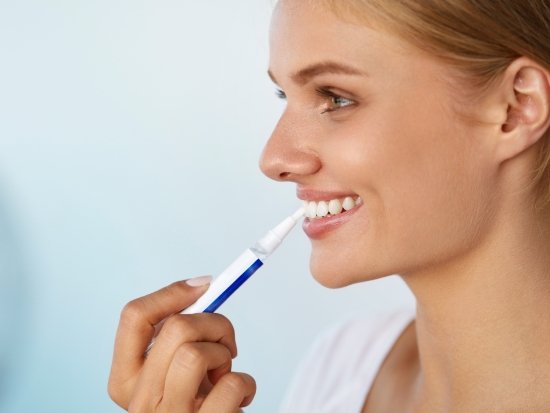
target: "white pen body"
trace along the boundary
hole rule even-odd
[[[269,231],[265,236],[258,240],[254,246],[246,250],[231,264],[220,274],[213,281],[208,289],[196,302],[185,309],[180,313],[185,314],[193,314],[205,312],[211,313],[216,311],[236,290],[262,266],[264,261],[273,253],[296,224],[297,220],[304,215],[305,209],[302,207],[291,216],[282,221],[281,223]],[[144,354],[148,354],[154,343],[154,338],[147,348]]]
[[[214,279],[206,292],[193,304],[182,311],[182,314],[192,314],[204,312],[213,312],[230,296],[259,268],[264,264],[251,249],[247,249],[231,264],[220,274]]]

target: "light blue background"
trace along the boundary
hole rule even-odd
[[[220,271],[246,247],[297,206],[293,185],[271,182],[258,170],[258,156],[283,107],[265,73],[268,65],[267,40],[271,0],[208,1],[70,0],[0,0],[0,270],[0,342],[0,411],[12,413],[89,413],[121,411],[107,397],[106,388],[114,335],[120,310],[126,302],[176,280]],[[309,240],[297,229],[271,260],[222,310],[235,323],[240,353],[234,369],[251,373],[259,383],[256,400],[248,412],[274,412],[297,362],[321,328],[355,313],[378,313],[413,301],[401,282],[394,277],[340,290],[328,290],[316,284],[308,272]]]

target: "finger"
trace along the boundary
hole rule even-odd
[[[161,398],[164,390],[167,373],[177,351],[186,343],[193,343],[204,342],[217,343],[226,348],[230,357],[234,357],[237,353],[233,326],[227,318],[219,314],[203,314],[185,315],[177,314],[168,318],[156,339],[155,344],[149,353],[141,371],[139,380],[136,386],[136,394],[140,394],[140,399],[155,400]]]
[[[183,280],[172,284],[158,291],[127,303],[122,311],[115,342],[111,373],[109,379],[109,393],[114,401],[123,407],[127,406],[130,390],[143,364],[144,358],[144,352],[154,333],[156,324],[165,318],[180,311],[194,302],[206,291],[208,284],[194,288]]]
[[[199,413],[234,413],[239,411],[239,408],[249,405],[253,400],[256,390],[256,385],[255,381],[250,375],[243,373],[230,372],[224,375],[213,388],[209,395],[205,399],[201,406]]]
[[[201,342],[202,343],[186,343],[178,348],[173,358],[167,373],[161,405],[160,411],[172,412],[179,411],[194,411],[195,401],[198,395],[201,383],[209,370],[223,370],[228,373],[231,369],[231,352],[222,344]]]

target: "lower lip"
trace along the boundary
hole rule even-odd
[[[323,218],[316,218],[312,219],[308,218],[304,219],[302,227],[307,236],[311,239],[320,239],[330,232],[335,230],[350,220],[355,213],[363,205],[361,204],[349,210],[333,216],[330,215]]]

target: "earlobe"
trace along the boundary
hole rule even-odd
[[[498,144],[499,160],[505,160],[515,156],[532,146],[542,137],[550,125],[550,85],[549,81],[550,75],[546,70],[525,58],[520,58],[513,62],[508,68],[505,74],[503,86],[508,89],[505,94],[507,101],[506,121],[501,125],[501,138]]]

